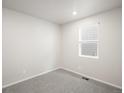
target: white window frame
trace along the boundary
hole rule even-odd
[[[79,27],[79,43],[78,41],[79,45],[79,54],[80,57],[93,58],[98,59],[99,57],[99,25],[97,24],[91,24],[93,25],[89,24],[91,25],[85,25],[88,27],[92,26],[96,26],[97,28],[97,40],[81,40],[81,34],[80,34],[82,30],[84,27]],[[93,41],[97,42],[97,56],[83,55],[81,53],[81,46],[80,48],[81,45],[80,44],[83,42],[89,42],[87,41],[93,42]]]

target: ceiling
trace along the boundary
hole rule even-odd
[[[62,24],[76,20],[92,15],[105,11],[109,10],[114,8],[121,7],[122,1],[120,0],[3,0],[3,7],[6,8],[12,9],[16,11],[22,12],[33,16],[45,19],[49,21],[51,21],[55,23]],[[74,8],[77,12],[77,15],[72,15],[72,13],[74,10]]]

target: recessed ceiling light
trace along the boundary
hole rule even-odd
[[[73,11],[73,15],[77,15],[77,12],[75,11]]]

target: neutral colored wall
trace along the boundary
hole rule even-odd
[[[92,77],[121,87],[121,33],[121,9],[117,9],[104,13],[74,22],[67,24],[62,25],[60,30],[59,25],[55,24],[39,19],[20,13],[11,10],[5,9],[3,9],[3,86],[29,77],[32,76],[36,75],[45,71],[47,71],[56,67],[61,67],[66,68],[79,73],[87,75]],[[88,58],[80,57],[78,55],[78,29],[79,27],[84,25],[85,24],[93,24],[98,22],[99,21],[100,22],[99,41],[100,39],[99,48],[99,59]],[[61,53],[61,58],[60,56]]]
[[[43,72],[54,68],[58,66],[59,57],[60,37],[60,30],[59,25],[55,24],[39,19],[20,13],[6,9],[3,9],[3,53],[3,86],[25,79]]]
[[[121,63],[122,65],[121,60],[121,50],[122,52],[121,45],[121,33],[122,35],[121,28],[121,9],[119,8],[101,14],[83,19],[82,20],[66,24],[61,27],[62,29],[62,57],[61,66],[70,70],[86,75],[103,81],[117,86],[121,87],[121,68],[122,70]],[[78,48],[78,28],[89,24],[95,24],[97,23],[100,22],[99,29],[100,27],[99,36],[99,59],[87,58],[83,57],[79,57]]]

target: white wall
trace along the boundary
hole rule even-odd
[[[63,25],[62,28],[62,50],[62,57],[61,66],[70,70],[95,78],[111,84],[121,87],[121,65],[121,50],[122,52],[121,45],[121,8],[110,11],[94,16],[86,18],[86,19],[78,21]],[[100,22],[99,40],[100,40],[99,45],[99,59],[87,58],[83,57],[79,57],[78,48],[78,27],[81,27],[85,25],[83,24],[97,24],[95,23]]]
[[[39,19],[20,13],[11,10],[5,9],[3,9],[3,86],[16,82],[29,77],[32,76],[36,75],[45,71],[47,71],[56,67],[61,67],[66,68],[79,73],[87,75],[92,77],[121,87],[121,32],[121,9],[117,9],[104,13],[74,22],[67,24],[62,25],[60,30],[59,25],[55,24]],[[99,38],[100,41],[99,46],[99,54],[100,52],[99,59],[98,59],[79,57],[78,48],[78,27],[80,27],[84,25],[85,24],[93,24],[98,22],[98,20],[100,21],[100,25]],[[60,53],[61,55],[61,61],[60,58]],[[61,37],[62,34],[62,39]]]
[[[31,76],[33,76],[43,72],[54,68],[57,67],[59,59],[60,36],[60,32],[59,25],[55,24],[39,19],[20,13],[6,9],[3,9],[3,53],[3,86],[22,80]]]

